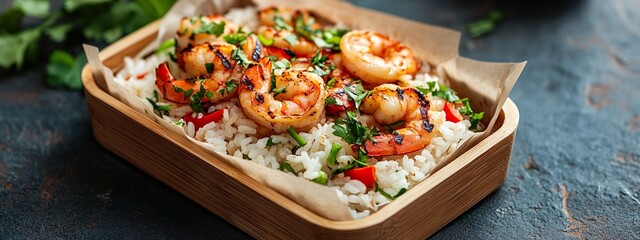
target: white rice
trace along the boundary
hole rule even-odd
[[[333,134],[333,122],[330,118],[320,123],[308,132],[301,132],[300,135],[307,140],[307,144],[293,151],[298,144],[286,133],[271,135],[272,142],[280,144],[267,146],[268,137],[257,138],[258,124],[244,115],[236,97],[228,101],[217,103],[208,109],[208,113],[224,107],[223,118],[217,123],[213,122],[206,125],[196,131],[193,123],[188,123],[183,126],[187,135],[205,143],[210,149],[219,153],[246,159],[270,168],[278,169],[282,163],[289,163],[299,177],[311,180],[319,176],[321,170],[331,176],[330,170],[325,164],[333,143],[339,143],[343,148],[339,151],[336,163],[338,167],[346,167],[356,154],[352,151],[351,146]],[[474,133],[468,130],[470,123],[467,119],[456,123],[445,121],[445,115],[443,111],[444,101],[428,95],[432,106],[431,110],[435,110],[433,117],[442,119],[442,123],[437,129],[437,134],[428,146],[418,153],[402,156],[386,157],[379,160],[369,159],[369,163],[375,165],[378,188],[392,196],[411,188],[429,176],[436,165],[442,158],[456,150],[459,145],[470,137]],[[328,186],[335,189],[337,195],[341,202],[349,207],[353,217],[357,219],[367,216],[391,201],[379,192],[369,189],[360,181],[350,179],[341,173],[329,179]],[[115,81],[130,90],[145,102],[147,98],[154,98],[155,84],[155,67],[169,58],[165,56],[153,55],[145,59],[135,60],[125,57],[125,67],[115,75]],[[255,9],[230,10],[226,17],[240,25],[254,28],[258,25],[255,16]],[[190,106],[171,103],[159,99],[158,104],[172,105],[169,116],[162,116],[166,121],[175,122],[191,110]],[[412,79],[402,79],[410,85],[423,85],[428,81],[438,81],[439,77],[424,73],[419,73]],[[367,116],[361,116],[361,121],[366,122],[371,121]],[[147,104],[151,110],[151,104]]]

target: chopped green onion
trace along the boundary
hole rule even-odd
[[[324,185],[326,185],[328,181],[328,177],[326,173],[322,171],[320,171],[319,174],[319,176],[311,180],[314,182]]]
[[[288,86],[281,86],[283,87],[273,89],[274,95],[273,95],[274,97],[281,93],[285,93],[286,91],[286,87]]]
[[[285,170],[290,172],[294,174],[298,174],[296,172],[290,164],[286,162],[282,163],[281,163],[279,167],[279,170],[284,171],[285,171]]]
[[[341,145],[337,143],[333,143],[327,159],[327,165],[330,167],[334,166],[336,164],[336,160],[338,152],[342,149]]]
[[[272,37],[271,39],[267,38],[261,34],[259,34],[258,37],[259,41],[265,46],[270,46],[274,44],[274,40]]]
[[[174,38],[171,38],[161,44],[158,48],[155,53],[159,55],[160,54],[166,50],[170,48],[175,46],[176,42]]]
[[[287,131],[291,137],[293,137],[296,142],[301,146],[303,146],[307,144],[306,140],[299,135],[292,126],[289,126],[288,130],[287,128]]]
[[[395,196],[392,196],[388,193],[378,187],[378,183],[376,181],[375,186],[375,192],[378,192],[385,197],[391,200],[394,200],[405,193],[408,190],[405,188],[401,188]]]

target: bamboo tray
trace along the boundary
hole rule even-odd
[[[163,127],[119,101],[97,86],[88,65],[83,68],[82,77],[95,137],[102,145],[152,176],[255,237],[260,238],[285,238],[293,237],[307,239],[323,238],[358,239],[383,238],[388,239],[405,239],[424,238],[432,234],[477,203],[502,184],[506,176],[519,117],[516,105],[509,98],[502,108],[494,132],[481,142],[439,170],[397,199],[370,216],[359,220],[339,221],[330,220],[320,216],[242,173],[223,161],[215,158],[208,150],[195,147],[185,138]],[[106,48],[100,54],[103,64],[115,71],[123,67],[123,57],[134,55],[155,38],[160,21],[156,21]]]

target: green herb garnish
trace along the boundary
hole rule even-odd
[[[226,42],[233,45],[240,45],[244,44],[244,41],[248,38],[251,33],[245,33],[242,29],[242,27],[240,27],[238,31],[232,34],[229,34],[223,37]]]
[[[171,110],[171,105],[158,105],[157,102],[159,98],[158,97],[158,92],[154,90],[154,97],[153,99],[149,98],[146,98],[148,101],[152,106],[155,113],[159,116],[165,115],[169,115],[169,111]]]
[[[329,97],[325,98],[325,106],[330,105],[343,106],[344,104],[338,99],[332,97]]]
[[[240,48],[236,48],[232,50],[232,58],[238,61],[239,65],[240,63],[245,70],[250,63],[251,63],[246,57],[242,50]]]
[[[330,73],[331,70],[335,69],[335,66],[331,64],[332,65],[327,65],[327,60],[328,56],[326,55],[322,55],[321,51],[319,49],[311,59],[311,63],[314,68],[314,73],[322,77]]]
[[[263,45],[268,47],[269,46],[273,45],[274,41],[274,40],[272,37],[271,39],[267,38],[261,34],[258,34],[258,38],[259,40]]]
[[[290,64],[289,60],[283,58],[282,60],[277,61],[273,62],[273,67],[276,69],[289,69],[291,66],[291,62]]]
[[[363,99],[373,91],[365,91],[362,85],[360,84],[352,84],[344,87],[345,92],[349,98],[350,98],[354,101],[356,109],[359,109],[359,105],[360,106]]]
[[[293,137],[296,142],[301,146],[303,146],[307,144],[306,140],[299,135],[292,126],[289,126],[287,130],[287,131],[291,137]]]
[[[404,120],[400,120],[400,121],[387,125],[384,127],[387,132],[390,133],[391,133],[396,129],[401,126],[405,124],[405,122]]]
[[[405,188],[401,188],[395,196],[391,196],[391,195],[385,192],[385,191],[378,187],[378,183],[376,181],[375,186],[375,191],[380,193],[382,195],[391,200],[394,200],[405,193],[408,190]]]
[[[272,137],[269,137],[266,144],[267,147],[273,146],[282,143],[280,142],[274,142]]]
[[[297,40],[297,36],[294,34],[289,34],[291,35],[287,35],[284,37],[284,41],[285,39],[289,44],[290,45],[292,46],[296,44]]]
[[[214,64],[212,63],[205,63],[205,66],[207,73],[211,74],[214,70]]]
[[[161,54],[167,50],[176,46],[177,42],[174,38],[171,38],[162,43],[155,52],[157,56]]]
[[[274,96],[273,94],[274,97],[278,95],[278,94],[285,93],[286,91],[286,87],[288,86],[283,86],[279,88],[275,88],[271,91],[274,92]]]
[[[200,18],[201,24],[202,25],[198,28],[193,30],[192,34],[212,34],[218,37],[224,32],[225,25],[225,21],[221,21],[218,23],[213,22],[205,23]]]
[[[225,87],[219,90],[220,95],[223,96],[226,94],[230,94],[235,88],[239,86],[239,84],[235,79],[231,79],[225,82]]]
[[[277,30],[293,30],[293,29],[281,16],[277,15],[275,17],[274,15],[274,20],[275,24],[276,24],[274,28]]]
[[[337,143],[333,143],[327,159],[327,166],[331,167],[335,166],[338,152],[342,149],[341,145]]]
[[[311,180],[312,181],[320,184],[325,185],[328,183],[328,175],[324,172],[323,171],[319,171],[319,176]]]
[[[284,162],[280,164],[279,169],[279,170],[284,171],[285,171],[285,170],[290,172],[294,174],[294,175],[297,174],[296,172],[290,164],[286,162]]]
[[[346,119],[339,118],[335,120],[335,124],[331,127],[334,129],[333,134],[336,136],[340,137],[348,143],[353,144],[362,145],[368,140],[375,142],[372,138],[373,136],[378,135],[377,129],[373,128],[371,129],[362,124],[357,118],[355,112],[347,111],[346,114]]]

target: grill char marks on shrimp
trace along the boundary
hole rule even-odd
[[[384,84],[374,88],[372,93],[365,98],[360,108],[363,113],[368,114],[372,114],[377,124],[384,125],[388,125],[398,123],[402,123],[400,128],[394,130],[390,133],[383,133],[377,136],[372,137],[373,141],[368,139],[364,146],[365,150],[369,156],[378,157],[410,153],[421,149],[427,146],[435,133],[433,130],[435,125],[440,125],[439,120],[430,118],[429,109],[430,103],[420,91],[414,88],[405,88],[390,84]]]

